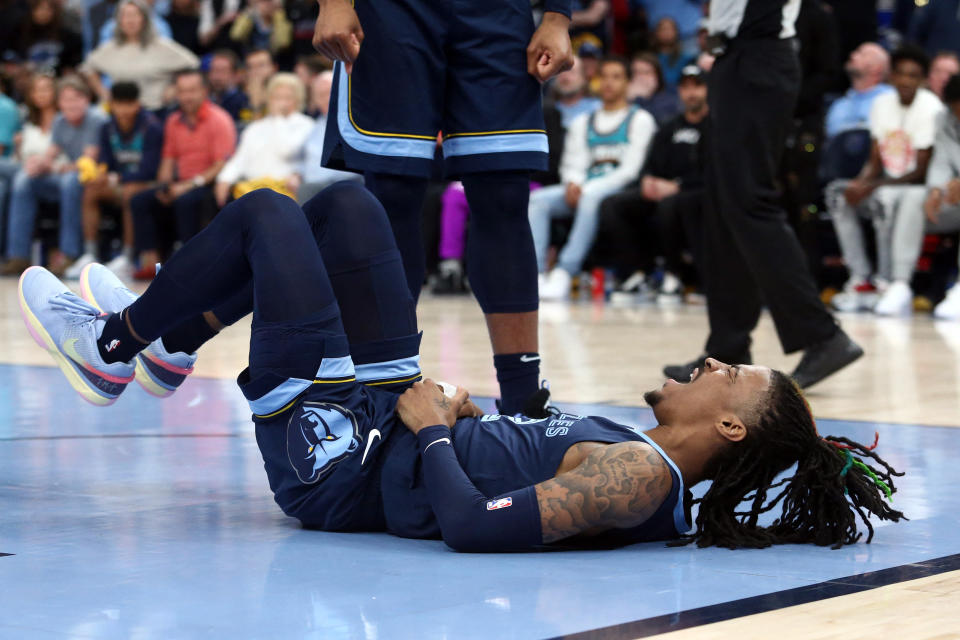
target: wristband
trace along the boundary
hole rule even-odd
[[[571,0],[545,0],[544,5],[544,12],[552,12],[559,13],[569,18],[571,17]]]

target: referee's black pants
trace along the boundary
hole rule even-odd
[[[800,67],[790,41],[764,40],[745,43],[734,41],[726,54],[718,58],[709,76],[709,96],[711,131],[707,144],[703,263],[701,272],[706,279],[710,333],[705,350],[708,355],[730,362],[748,354],[751,334],[765,303],[772,315],[782,347],[788,354],[832,337],[838,327],[820,299],[799,244],[779,203],[775,180],[789,123],[799,88]]]

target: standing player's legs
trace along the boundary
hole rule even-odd
[[[345,168],[363,173],[368,187],[386,209],[403,261],[409,288],[415,299],[419,296],[425,272],[420,216],[429,177],[433,174],[437,135],[440,130],[445,65],[443,47],[446,36],[446,4],[403,0],[356,3],[355,9],[364,31],[364,42],[351,74],[346,74],[341,63],[337,63],[331,96],[323,158],[324,165],[333,168]]]
[[[447,174],[461,176],[471,209],[468,243],[468,264],[470,283],[487,320],[502,397],[501,409],[505,414],[522,411],[529,398],[537,391],[539,377],[537,268],[533,240],[528,219],[529,171],[546,169],[548,148],[543,119],[539,83],[526,72],[526,49],[534,29],[529,3],[524,0],[509,0],[499,3],[458,3],[452,10],[443,121],[443,151]]]

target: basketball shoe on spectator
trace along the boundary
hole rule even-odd
[[[64,272],[64,278],[70,280],[78,280],[82,271],[87,265],[96,262],[96,256],[90,253],[84,253],[71,264]]]
[[[874,308],[874,313],[883,316],[906,316],[911,315],[913,308],[913,293],[908,283],[901,281],[895,281],[885,290]]]
[[[148,393],[160,397],[168,397],[178,388],[192,371],[198,355],[179,352],[171,353],[166,350],[159,337],[135,357],[135,379]],[[81,295],[84,299],[104,312],[114,313],[122,310],[134,302],[138,296],[126,287],[112,271],[96,262],[87,266],[83,271],[80,278]]]
[[[105,363],[96,344],[106,321],[100,310],[74,294],[55,276],[44,267],[34,266],[24,271],[19,282],[19,302],[23,318],[32,336],[38,344],[49,352],[73,388],[87,401],[102,406],[112,404],[135,377],[135,365],[131,362]]]
[[[125,254],[121,253],[106,264],[105,267],[111,271],[121,279],[128,280],[133,277],[134,268],[133,264]]]
[[[547,274],[540,287],[540,300],[565,300],[570,297],[572,280],[572,276],[564,269],[558,267],[553,269]]]
[[[875,307],[880,296],[881,290],[868,280],[858,281],[852,279],[847,281],[842,291],[837,293],[830,302],[837,311],[846,312],[869,311]]]
[[[934,309],[933,314],[935,318],[945,320],[956,320],[960,319],[960,283],[953,286],[948,292],[946,296]]]

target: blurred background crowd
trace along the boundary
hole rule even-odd
[[[102,261],[123,278],[151,279],[156,265],[207,224],[228,201],[256,188],[269,187],[303,202],[332,182],[363,178],[319,166],[333,76],[331,62],[314,53],[311,42],[318,10],[315,0],[0,0],[0,273],[15,277],[31,264],[41,264],[70,279],[91,261]],[[934,310],[939,317],[960,319],[960,287],[950,288],[957,276],[957,234],[960,224],[960,0],[803,0],[796,31],[803,83],[779,169],[781,198],[825,297],[839,310],[895,315]],[[696,256],[702,248],[703,145],[710,133],[708,85],[713,58],[706,30],[707,3],[700,0],[576,0],[570,29],[577,63],[543,88],[551,169],[532,176],[530,209],[544,300],[577,296],[673,304],[702,302]],[[437,174],[422,214],[430,284],[436,294],[466,294],[465,238],[469,208],[461,185]]]

